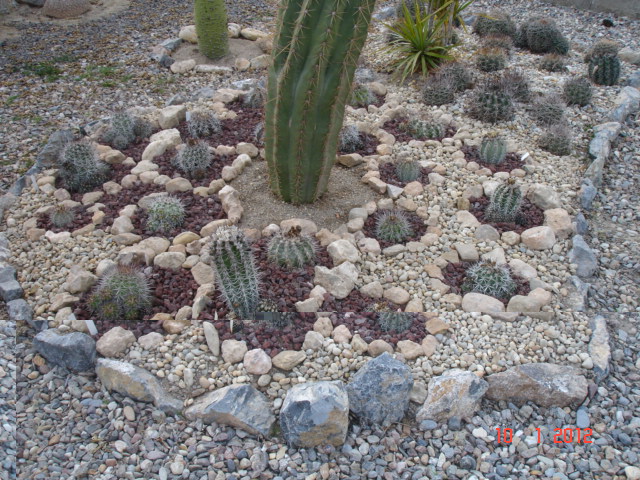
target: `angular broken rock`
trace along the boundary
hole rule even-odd
[[[459,369],[453,369],[445,372],[440,376],[431,379],[428,386],[428,395],[424,404],[417,413],[416,418],[418,422],[429,420],[443,423],[453,416],[469,419],[473,416],[479,407],[482,398],[488,388],[488,384],[473,373]]]
[[[308,448],[326,444],[337,446],[343,444],[346,438],[348,426],[349,400],[344,384],[340,381],[321,381],[294,385],[288,392],[283,403],[280,414],[280,425],[285,439],[290,446]]]
[[[185,417],[190,420],[201,419],[204,423],[209,424],[214,422],[227,425],[241,429],[253,435],[269,436],[276,418],[271,411],[271,407],[266,397],[260,392],[250,385],[242,384],[237,384],[221,388],[201,396],[189,407],[184,412]]]
[[[387,425],[402,420],[409,403],[409,394],[413,386],[413,379],[410,368],[403,363],[395,359],[385,352],[373,359],[368,361],[352,378],[347,387],[350,408],[365,424],[378,424]]]
[[[531,401],[539,406],[548,407],[556,406],[561,407],[582,403],[588,392],[588,383],[585,377],[579,374],[579,370],[569,367],[545,363],[533,363],[511,368],[504,372],[493,374],[487,377],[489,388],[487,392],[487,398],[494,400],[503,400],[519,404]]]
[[[169,395],[160,384],[157,378],[146,370],[128,363],[109,359],[98,359],[96,369],[96,373],[105,388],[110,391],[114,391],[138,401],[152,403],[161,410],[168,413],[175,413],[180,411],[183,405],[182,401]]]
[[[136,338],[134,333],[119,326],[116,326],[105,333],[96,343],[96,350],[102,355],[106,357],[115,357],[125,352],[127,348],[128,348],[136,342]]]
[[[341,299],[346,298],[353,289],[358,276],[358,272],[356,266],[350,262],[345,261],[337,267],[330,269],[323,266],[315,266],[314,284],[321,286],[337,299]]]
[[[54,329],[48,329],[41,332],[34,337],[33,346],[37,352],[54,365],[61,366],[77,372],[89,370],[94,367],[96,356],[96,343],[91,337],[83,333],[77,332],[66,334],[62,334]]]
[[[592,336],[588,346],[588,351],[590,356],[593,361],[593,369],[598,382],[608,375],[611,352],[609,341],[609,335],[605,318],[599,315],[590,321],[592,332]]]

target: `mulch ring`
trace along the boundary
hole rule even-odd
[[[465,145],[460,149],[465,155],[465,159],[468,163],[472,161],[478,163],[481,167],[490,169],[493,174],[497,172],[510,172],[515,169],[522,169],[524,165],[524,162],[518,154],[514,152],[507,153],[505,160],[502,163],[498,165],[487,163],[481,160],[478,147]]]
[[[442,271],[444,278],[444,283],[451,287],[451,292],[459,295],[463,295],[462,289],[462,285],[465,281],[467,269],[473,265],[473,262],[459,262],[457,263],[449,263]],[[511,269],[507,266],[511,275],[517,286],[516,290],[513,296],[517,295],[521,295],[525,296],[529,294],[530,290],[529,281],[521,277],[514,275]],[[498,298],[503,304],[507,305],[511,297],[507,298]]]
[[[79,301],[74,308],[74,313],[77,319],[89,319],[94,320],[98,331],[97,339],[112,328],[119,326],[133,332],[137,338],[143,335],[153,332],[166,333],[162,328],[162,321],[149,321],[156,313],[166,313],[175,314],[182,306],[191,306],[198,287],[190,271],[182,268],[176,271],[168,270],[155,267],[145,267],[145,272],[149,281],[152,303],[151,311],[143,316],[142,320],[135,322],[113,322],[99,319],[90,313],[87,303],[93,290],[83,293]]]
[[[72,232],[91,223],[93,215],[93,213],[86,210],[90,206],[80,205],[69,210],[74,214],[73,220],[67,226],[59,227],[53,225],[48,214],[41,213],[37,217],[37,227],[45,230],[49,230],[55,233],[64,232]]]
[[[514,231],[519,234],[526,230],[543,224],[544,220],[544,211],[540,208],[533,204],[526,198],[523,199],[520,213],[515,223],[496,222],[489,222],[485,220],[485,210],[490,202],[489,198],[484,196],[479,198],[470,198],[470,211],[481,223],[491,225],[501,234],[508,231]]]
[[[354,153],[360,154],[361,156],[365,156],[374,155],[377,153],[376,149],[379,144],[379,142],[375,136],[366,133],[360,132],[360,134],[362,137],[364,146],[361,148],[352,152],[339,151],[338,154],[343,155]]]
[[[406,211],[403,212],[409,221],[413,233],[402,243],[406,243],[412,241],[420,241],[420,238],[425,234],[427,227],[424,222],[424,220],[414,213]],[[383,240],[376,236],[376,226],[378,215],[385,210],[382,210],[373,215],[370,215],[365,222],[362,230],[365,235],[365,237],[374,238],[378,241],[382,249],[396,244],[396,243]]]
[[[397,163],[391,162],[385,162],[387,163],[380,164],[378,168],[380,173],[380,179],[386,183],[400,187],[406,186],[408,182],[403,182],[398,179],[396,172],[396,167]],[[425,185],[429,184],[429,180],[428,175],[433,172],[431,168],[421,167],[419,176],[413,181],[417,181]]]
[[[443,136],[438,138],[417,138],[411,135],[403,128],[403,124],[409,119],[405,118],[398,118],[386,121],[382,128],[386,131],[394,136],[397,142],[409,142],[412,140],[426,141],[427,140],[435,140],[440,141],[444,138],[448,138],[453,137],[458,130],[450,124],[445,127]]]

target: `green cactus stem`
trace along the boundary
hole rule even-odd
[[[621,64],[619,58],[613,55],[601,55],[603,56],[591,57],[589,63],[588,70],[589,78],[595,83],[599,85],[611,86],[616,84],[620,76]]]
[[[195,26],[198,39],[198,46],[200,53],[211,59],[217,59],[226,56],[229,52],[229,45],[227,23],[227,14],[224,0],[195,0],[194,9]]]
[[[522,191],[511,177],[507,182],[498,186],[491,197],[490,202],[485,212],[485,219],[491,222],[501,222],[512,223],[516,221],[521,208],[522,200]]]

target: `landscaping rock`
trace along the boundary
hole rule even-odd
[[[98,277],[76,265],[71,267],[70,273],[66,279],[67,291],[71,293],[80,293],[88,290],[97,283]]]
[[[397,343],[397,348],[399,353],[407,360],[413,360],[419,357],[424,355],[424,350],[421,345],[410,340],[402,340]]]
[[[472,292],[466,294],[462,299],[462,309],[467,312],[493,313],[498,312],[504,312],[505,308],[503,303],[496,299],[487,295]]]
[[[320,333],[315,331],[308,331],[305,335],[305,339],[302,348],[305,350],[311,350],[315,351],[319,350],[322,346],[324,340],[324,336]]]
[[[203,329],[207,345],[213,356],[220,356],[220,345],[219,336],[217,330],[213,324],[209,322],[203,322]]]
[[[556,237],[552,228],[548,226],[538,226],[540,227],[535,227],[525,230],[521,235],[521,241],[529,248],[533,250],[546,250],[552,248],[556,242]]]
[[[186,254],[181,252],[165,252],[159,254],[154,258],[153,262],[155,266],[161,268],[175,271],[179,270],[182,266],[186,259]]]
[[[611,352],[609,338],[606,321],[603,316],[598,315],[591,320],[592,335],[588,347],[588,351],[593,363],[593,370],[596,376],[598,383],[609,374],[609,365],[611,357]]]
[[[349,343],[352,337],[352,333],[349,330],[345,325],[339,325],[332,331],[332,337],[336,343]]]
[[[248,373],[255,375],[262,375],[268,373],[272,367],[272,360],[263,349],[252,349],[246,353],[243,360],[244,366]]]
[[[324,288],[337,299],[341,299],[346,298],[353,289],[358,276],[358,270],[352,262],[345,261],[338,266],[331,269],[321,266],[316,266],[314,270],[315,274],[314,279],[314,285],[319,285]]]
[[[137,340],[139,345],[144,349],[149,350],[158,346],[162,344],[164,340],[164,336],[157,332],[151,332],[151,333],[141,336]]]
[[[500,234],[495,228],[490,225],[483,224],[478,227],[475,231],[475,236],[478,241],[498,241],[500,238]]]
[[[350,242],[347,240],[341,239],[333,242],[327,246],[327,250],[333,261],[336,266],[344,262],[348,262],[355,263],[359,260],[360,256],[356,247]]]
[[[296,366],[303,362],[306,358],[306,354],[301,351],[286,350],[279,353],[272,358],[272,362],[275,367],[283,370],[290,371]]]
[[[534,184],[527,193],[527,198],[535,205],[543,210],[559,208],[561,207],[561,202],[559,194],[550,186],[542,184]]]
[[[122,327],[116,326],[108,331],[97,341],[96,346],[97,352],[106,357],[115,357],[123,353],[132,345],[136,342],[136,338],[132,331],[123,329]]]
[[[569,237],[574,232],[571,218],[566,210],[561,208],[545,210],[544,213],[544,225],[551,227],[555,234],[556,238],[561,240]]]
[[[60,366],[76,372],[85,371],[93,369],[96,358],[96,343],[91,337],[83,333],[76,332],[68,334],[62,334],[54,329],[48,329],[39,333],[34,337],[33,346],[36,351],[54,365]]]
[[[55,18],[64,19],[77,17],[85,13],[91,9],[91,4],[90,0],[46,0],[43,7],[42,12],[45,15]]]
[[[375,358],[383,354],[384,353],[393,354],[394,349],[390,344],[385,341],[381,339],[376,339],[371,342],[368,347],[368,351],[371,356]]]
[[[164,107],[160,112],[158,120],[161,128],[166,129],[171,129],[178,126],[180,123],[186,119],[186,114],[187,110],[185,105],[175,105],[174,106]],[[137,172],[132,171],[132,173],[137,174]]]
[[[458,242],[454,244],[454,247],[458,253],[460,260],[464,262],[475,262],[479,260],[479,254],[477,250],[474,245]]]
[[[572,240],[572,248],[569,252],[568,257],[569,261],[577,265],[576,274],[581,278],[588,278],[594,275],[598,269],[598,263],[596,255],[594,253],[581,235],[575,235]]]
[[[234,364],[242,361],[244,357],[248,350],[247,346],[245,341],[239,341],[231,339],[223,340],[221,347],[222,357],[226,363]]]
[[[384,298],[398,305],[405,305],[410,299],[410,294],[404,289],[400,287],[392,287],[392,288],[385,290],[383,294]]]
[[[198,41],[197,36],[196,29],[195,25],[189,25],[181,28],[178,35],[181,40],[194,44],[197,44]]]

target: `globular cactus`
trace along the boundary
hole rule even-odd
[[[331,171],[336,159],[338,137],[344,118],[344,113],[359,55],[365,42],[376,0],[290,0],[281,3],[273,50],[273,61],[269,68],[268,91],[265,113],[265,156],[268,166],[270,189],[286,202],[295,204],[312,203],[326,191]]]
[[[495,10],[485,14],[479,15],[474,23],[473,30],[475,33],[482,37],[494,34],[505,35],[510,37],[514,37],[516,33],[516,25],[508,14],[502,11]]]
[[[226,56],[229,52],[228,28],[227,21],[227,14],[224,0],[195,0],[194,7],[194,16],[196,31],[198,39],[198,48],[201,54],[211,59],[218,59]]]
[[[280,311],[277,305],[274,301],[267,299],[261,301],[257,308],[256,319],[262,321],[273,328],[281,329],[292,323],[296,315],[294,312],[288,312]]]
[[[49,214],[49,218],[52,225],[59,228],[63,228],[69,225],[74,221],[75,215],[73,210],[63,205],[57,205]]]
[[[344,126],[341,130],[339,138],[340,143],[339,150],[346,153],[353,153],[365,147],[363,136],[357,129],[356,125],[350,124]]]
[[[491,135],[483,138],[479,151],[480,158],[483,162],[494,165],[500,164],[505,160],[507,151],[507,144],[506,140],[499,136]]]
[[[243,320],[254,319],[260,300],[260,281],[255,259],[251,246],[243,233],[235,226],[221,226],[212,236],[212,242],[210,250],[210,256],[216,276],[216,284],[219,288],[226,303],[239,319]]]
[[[522,25],[516,36],[516,45],[524,48],[528,48],[532,53],[555,53],[563,55],[567,54],[569,50],[569,41],[564,37],[556,24],[552,19],[544,17],[534,17]]]
[[[488,72],[498,71],[504,69],[506,65],[506,55],[502,49],[487,49],[483,48],[477,53],[476,60],[476,65],[481,71]]]
[[[612,55],[591,56],[588,66],[588,74],[590,79],[595,83],[599,85],[611,86],[616,84],[619,80],[621,69],[621,63],[619,57]]]
[[[154,232],[167,233],[183,224],[185,216],[185,210],[183,204],[178,198],[169,196],[165,197],[159,197],[151,203],[147,211],[147,230]]]
[[[176,155],[173,163],[188,176],[191,178],[203,178],[211,164],[213,157],[206,142],[188,139],[186,144]]]
[[[395,170],[396,176],[400,182],[404,183],[408,183],[416,180],[420,177],[421,171],[421,167],[418,161],[406,159],[400,161],[396,163]]]
[[[454,90],[454,91],[461,92],[473,87],[474,83],[473,76],[470,70],[463,64],[459,62],[449,62],[439,67],[435,76],[441,77],[445,77],[447,82],[450,82]]]
[[[313,262],[316,256],[317,245],[313,237],[301,233],[301,228],[297,226],[290,228],[285,234],[279,233],[271,238],[268,245],[267,253],[270,261],[288,269],[300,268]]]
[[[384,210],[377,215],[375,234],[377,238],[387,242],[396,243],[400,243],[404,241],[412,235],[413,235],[413,231],[409,221],[405,214],[401,211],[388,210]]]
[[[512,95],[503,88],[499,88],[488,84],[484,88],[474,91],[469,106],[469,113],[472,117],[482,121],[493,123],[512,120],[515,114]]]
[[[401,124],[400,127],[415,139],[423,140],[426,139],[438,139],[443,137],[445,132],[444,126],[439,123],[430,122],[422,120],[411,120]]]
[[[563,97],[568,105],[574,105],[585,106],[590,103],[592,95],[592,87],[590,81],[584,77],[578,77],[576,78],[572,78],[566,81],[563,86]]]
[[[620,49],[620,45],[616,42],[608,39],[604,39],[597,42],[587,53],[584,58],[585,63],[589,63],[592,57],[607,56],[617,56]]]
[[[530,99],[531,94],[529,81],[525,74],[521,70],[515,69],[507,69],[502,75],[494,88],[502,90],[510,95],[514,100],[527,103]]]
[[[455,100],[456,82],[449,75],[433,75],[427,79],[422,92],[423,100],[426,105],[431,105],[438,106],[451,103]]]
[[[485,211],[485,219],[490,222],[503,223],[514,223],[517,219],[520,212],[522,201],[522,192],[519,186],[518,186],[511,177],[507,182],[500,185],[496,188]]]
[[[514,45],[512,36],[492,34],[487,36],[482,39],[482,44],[483,48],[488,49],[499,49],[503,51],[506,56],[511,56],[511,51]]]
[[[102,140],[116,149],[121,150],[125,149],[131,145],[134,141],[146,138],[151,134],[152,130],[151,124],[138,117],[135,117],[126,112],[115,112],[111,118],[109,126],[103,135]]]
[[[547,54],[542,57],[539,63],[539,67],[543,70],[551,72],[562,72],[566,70],[566,62],[563,56],[556,54]]]
[[[568,155],[571,153],[572,141],[572,135],[570,130],[565,124],[561,124],[557,125],[554,125],[544,132],[539,141],[539,146],[545,150],[555,155],[560,156]]]
[[[469,267],[466,271],[465,279],[461,287],[463,293],[473,292],[482,294],[501,299],[506,299],[511,297],[515,292],[517,288],[517,284],[513,279],[507,267],[503,265],[498,265],[493,262],[487,261],[480,261]]]
[[[389,311],[378,312],[377,318],[377,322],[381,329],[386,332],[395,332],[400,333],[408,330],[411,326],[413,322],[413,315],[410,313]]]
[[[115,265],[106,271],[94,291],[89,298],[88,305],[93,314],[100,320],[116,322],[123,321],[131,322],[141,320],[144,314],[150,310],[152,304],[149,283],[143,272],[130,265]]]
[[[105,183],[111,177],[111,167],[106,163],[99,159],[99,155],[93,144],[83,140],[83,141],[67,144],[62,152],[58,162],[58,175],[63,181],[65,186],[69,191],[74,192],[85,193]]]
[[[541,97],[531,106],[530,111],[536,122],[541,125],[548,126],[560,123],[564,120],[564,116],[566,108],[565,104],[561,97],[555,94],[550,94]]]
[[[376,102],[377,98],[373,92],[366,86],[361,84],[355,84],[353,88],[349,102],[350,105],[355,108],[365,108],[369,105]]]
[[[187,112],[186,118],[188,131],[191,137],[196,138],[204,138],[222,132],[222,126],[220,121],[215,113],[197,110],[193,111]]]
[[[262,80],[252,88],[244,95],[243,100],[244,105],[250,108],[260,109],[264,107],[267,95],[265,82],[266,81]]]

